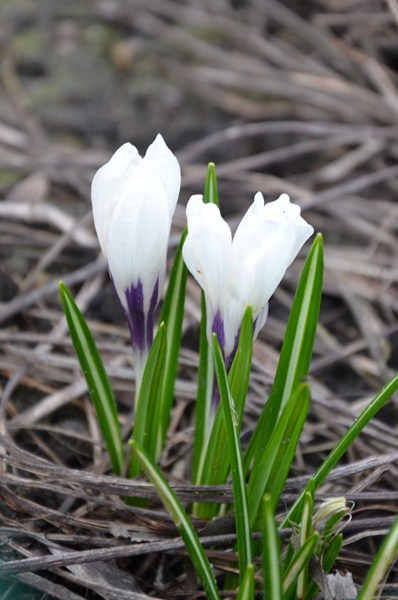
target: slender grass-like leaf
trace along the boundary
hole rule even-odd
[[[195,530],[187,515],[185,510],[167,481],[160,470],[150,457],[143,450],[139,448],[133,438],[130,443],[132,449],[155,488],[163,504],[170,513],[179,532],[186,546],[189,555],[207,596],[208,600],[219,600],[220,596],[212,569],[209,561],[205,553]]]
[[[370,421],[384,405],[398,388],[398,375],[396,375],[381,391],[355,420],[353,424],[335,447],[326,458],[313,476],[313,484],[316,490],[323,482],[332,469],[334,468],[350,446]],[[290,522],[297,522],[298,517],[302,501],[307,488],[306,487],[289,512],[282,524],[283,527],[288,527]]]
[[[335,536],[326,549],[323,554],[323,558],[322,562],[324,570],[327,574],[331,570],[340,552],[341,547],[343,540],[343,535],[344,534],[340,533]]]
[[[239,591],[237,596],[237,600],[253,600],[255,596],[254,591],[254,568],[253,564],[248,564],[240,586]]]
[[[244,316],[241,327],[237,350],[228,377],[230,390],[235,404],[239,432],[240,430],[249,381],[252,357],[252,345],[253,327],[252,308],[248,307]],[[230,458],[225,449],[227,443],[224,416],[221,404],[217,410],[211,432],[208,439],[201,465],[201,470],[198,477],[198,483],[212,485],[224,483],[230,470]],[[211,518],[217,514],[219,507],[213,503],[199,506],[197,515],[203,518]]]
[[[321,561],[321,565],[325,573],[329,573],[333,566],[340,552],[343,540],[343,535],[340,533],[333,538],[329,544],[327,548],[320,552],[317,549],[317,553]],[[311,600],[319,593],[319,588],[313,579],[309,584],[306,591],[306,600]]]
[[[159,435],[158,422],[159,424],[159,416],[157,412],[159,409],[159,396],[163,379],[165,364],[167,344],[166,326],[162,322],[159,327],[148,356],[142,378],[138,399],[134,422],[134,427],[132,436],[140,447],[147,451],[149,455],[156,460],[157,439]],[[132,478],[138,475],[141,471],[139,462],[132,454],[130,465],[130,477]]]
[[[307,540],[310,536],[312,529],[312,522],[314,498],[314,494],[308,491],[307,492],[304,499],[299,535],[299,543],[300,547],[304,547]],[[305,564],[300,572],[297,579],[297,589],[296,598],[305,598],[306,594],[305,593],[308,580],[308,571]]]
[[[250,305],[246,310],[241,325],[238,344],[235,356],[230,369],[228,377],[232,395],[234,399],[238,417],[239,429],[241,426],[248,389],[252,362],[253,336],[253,313],[252,308]],[[229,464],[225,464],[221,468],[224,478],[227,476]]]
[[[269,494],[265,494],[262,500],[261,512],[262,530],[262,557],[264,585],[264,596],[265,600],[283,600],[282,579],[281,554],[281,543],[276,524],[274,515],[273,502]]]
[[[213,397],[214,371],[211,350],[207,338],[206,302],[204,294],[202,291],[201,302],[201,315],[199,356],[198,385],[197,396],[195,406],[195,421],[194,444],[192,466],[192,481],[199,484],[205,456],[205,449],[211,424],[210,419],[211,406]],[[214,163],[209,163],[205,182],[203,198],[204,203],[214,203],[219,206],[218,188],[217,183],[216,171]],[[197,505],[194,505],[194,513],[196,513]]]
[[[99,424],[111,462],[114,473],[118,475],[122,472],[125,458],[123,448],[123,443],[116,405],[113,393],[101,359],[90,331],[81,312],[75,302],[70,292],[61,281],[59,287],[60,294],[71,338],[83,373],[86,380],[89,393],[95,408]]]
[[[386,576],[389,570],[398,558],[398,516],[397,516],[387,535],[384,539],[370,568],[358,596],[358,600],[372,600],[380,596],[377,593],[378,587]]]
[[[216,170],[215,164],[211,161],[208,166],[205,184],[204,190],[203,201],[205,203],[213,203],[219,206],[219,200]]]
[[[212,353],[207,339],[206,322],[206,309],[204,293],[202,291],[201,302],[201,313],[200,336],[199,357],[198,380],[197,394],[195,406],[195,420],[194,443],[192,467],[192,479],[193,483],[200,483],[206,459],[206,445],[209,433],[211,409],[214,390],[214,369]],[[194,512],[199,508],[195,505]]]
[[[292,562],[296,552],[297,548],[297,539],[299,535],[301,527],[304,526],[307,530],[307,537],[313,532],[311,528],[308,527],[307,518],[305,515],[301,514],[299,523],[291,523],[292,529],[292,534],[290,542],[287,548],[285,553],[284,566],[284,574],[286,574]],[[313,487],[309,486],[307,493],[311,499],[312,505],[313,507],[315,494]],[[290,598],[296,597],[296,590],[291,590],[287,596],[285,600],[290,600]]]
[[[182,234],[181,239],[174,260],[167,289],[164,300],[160,317],[160,321],[165,323],[167,330],[167,349],[165,369],[157,414],[159,433],[156,437],[157,441],[156,458],[159,458],[165,440],[170,419],[170,414],[174,396],[174,388],[178,365],[178,359],[181,342],[187,275],[188,272],[182,257],[182,247],[187,234],[186,227]]]
[[[281,416],[262,455],[256,455],[249,481],[248,490],[249,511],[251,526],[255,525],[262,497],[267,492],[270,496],[272,505],[275,509],[291,465],[299,438],[307,415],[310,399],[309,390],[307,384],[301,384],[296,391],[289,399]]]
[[[319,534],[315,532],[310,535],[294,554],[289,566],[284,575],[283,580],[283,591],[286,597],[291,590],[292,590],[294,585],[298,582],[303,574],[307,572],[309,561],[313,554],[319,540]],[[293,597],[302,598],[307,598],[307,596],[296,594]]]
[[[230,389],[222,352],[218,342],[216,334],[213,334],[213,350],[215,369],[222,408],[223,408],[224,420],[226,426],[227,440],[227,446],[232,468],[232,480],[235,514],[239,563],[239,568],[241,579],[245,574],[248,566],[252,561],[252,553],[251,549],[252,543],[250,526],[249,521],[248,506],[242,455],[239,440],[239,425],[233,398]]]
[[[318,234],[313,243],[305,263],[292,306],[272,390],[251,438],[245,457],[245,468],[247,472],[255,456],[262,454],[280,415],[296,387],[308,373],[311,359],[320,305],[322,289],[323,263],[323,243],[322,236]]]

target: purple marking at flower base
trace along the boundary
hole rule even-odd
[[[235,337],[233,350],[232,351],[229,355],[225,357],[225,364],[228,374],[231,367],[237,351],[239,341],[240,331],[240,327]]]
[[[148,352],[153,342],[154,316],[158,301],[158,280],[156,283],[150,300],[148,314],[144,310],[144,304],[143,289],[141,281],[139,279],[137,286],[132,286],[125,291],[125,295],[128,308],[125,313],[128,323],[133,350],[142,354]]]
[[[215,315],[213,321],[212,328],[212,332],[216,334],[219,344],[224,354],[225,339],[224,324],[219,310],[218,310]]]
[[[148,349],[150,348],[153,342],[154,322],[154,317],[156,309],[158,304],[159,298],[159,280],[157,280],[151,297],[149,309],[147,316],[146,328],[147,344]]]
[[[212,327],[212,332],[216,334],[218,342],[225,358],[224,352],[225,338],[224,324],[221,316],[220,311],[217,311],[214,317]],[[220,397],[217,382],[215,377],[213,384],[213,389],[211,410],[214,416],[220,401]]]
[[[135,288],[133,284],[129,289],[125,290],[125,295],[128,307],[128,311],[125,311],[129,326],[131,339],[133,347],[135,347],[142,352],[146,348],[145,322],[143,290],[140,280]]]

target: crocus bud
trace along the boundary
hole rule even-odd
[[[265,204],[263,196],[259,191],[255,196],[254,201],[242,219],[233,238],[229,226],[223,219],[217,206],[211,203],[204,203],[201,195],[192,196],[187,205],[188,234],[183,249],[183,255],[186,265],[205,293],[207,314],[207,331],[209,343],[212,331],[216,333],[224,354],[227,366],[231,364],[236,348],[240,328],[246,308],[251,304],[254,321],[254,340],[266,321],[268,310],[268,302],[286,271],[307,239],[313,234],[313,228],[300,215],[300,207],[291,203],[288,195],[282,194],[276,201]]]
[[[179,194],[181,176],[178,162],[159,133],[142,159],[134,145],[126,143],[119,148],[107,163],[98,170],[93,179],[91,191],[94,223],[101,248],[108,262],[109,271],[118,297],[127,318],[135,357],[136,380],[138,385],[146,357],[153,340],[154,314],[163,289],[168,243],[172,218]]]

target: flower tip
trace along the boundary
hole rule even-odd
[[[158,132],[153,142],[149,146],[147,150],[147,154],[155,151],[157,156],[162,155],[167,155],[167,156],[171,155],[175,158],[167,144],[162,134]]]
[[[200,214],[202,207],[204,204],[203,199],[203,195],[199,194],[195,194],[190,197],[187,203],[186,210],[187,218],[191,216],[192,215],[196,215]]]
[[[154,142],[159,143],[166,145],[164,138],[160,132],[159,131],[155,138]]]
[[[278,201],[279,201],[284,204],[290,203],[290,197],[287,193],[283,193],[279,196]]]
[[[264,205],[265,199],[264,201],[264,197],[261,191],[257,191],[254,197],[254,204],[261,203]]]

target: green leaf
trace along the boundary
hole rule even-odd
[[[283,413],[276,426],[262,454],[256,455],[249,481],[248,489],[249,511],[252,526],[255,524],[262,497],[266,493],[270,495],[272,507],[275,509],[293,460],[296,448],[308,411],[310,399],[309,390],[307,384],[301,384],[288,400]]]
[[[324,551],[322,563],[324,571],[327,573],[332,569],[340,551],[343,540],[343,536],[342,533],[337,534],[329,544],[326,550]]]
[[[160,470],[147,454],[141,449],[133,439],[130,443],[132,450],[139,460],[147,475],[153,484],[161,500],[165,507],[170,513],[187,549],[189,555],[207,596],[208,600],[219,600],[220,596],[217,587],[212,568],[200,542],[196,532],[183,507],[172,489]]]
[[[297,542],[302,527],[307,533],[307,538],[313,533],[312,514],[311,515],[311,522],[308,524],[308,515],[310,511],[309,503],[314,504],[314,497],[315,493],[313,487],[309,486],[308,493],[307,505],[303,505],[303,510],[306,506],[306,511],[302,510],[300,517],[300,521],[297,523],[291,523],[292,531],[291,538],[285,553],[284,566],[284,577],[289,569],[296,554],[298,542]],[[296,590],[290,589],[289,594],[285,593],[285,600],[291,600],[296,598]]]
[[[99,424],[109,455],[114,473],[120,475],[122,471],[125,458],[123,448],[123,443],[116,405],[113,393],[101,359],[90,331],[81,312],[75,302],[70,292],[61,281],[59,287],[60,294],[71,338],[83,373],[86,380],[89,393],[95,407]]]
[[[370,568],[358,596],[358,600],[372,600],[377,597],[378,586],[380,585],[392,566],[398,559],[398,516],[397,516],[387,535],[384,539]]]
[[[245,468],[247,472],[255,456],[263,453],[265,447],[287,402],[298,385],[307,375],[309,370],[319,311],[322,291],[323,259],[323,242],[322,237],[319,233],[314,241],[305,263],[294,299],[288,322],[278,365],[271,393],[251,438],[245,457]]]
[[[252,310],[249,306],[245,313],[241,326],[237,350],[228,376],[231,393],[235,403],[239,431],[240,431],[249,382],[252,357],[253,325]],[[224,416],[221,404],[217,410],[211,432],[208,437],[207,444],[203,451],[203,457],[201,461],[201,467],[196,481],[201,484],[214,485],[221,484],[226,481],[230,468],[230,456],[225,451],[227,441]],[[218,511],[218,506],[209,504],[200,506],[197,514],[202,518],[212,518]]]
[[[195,407],[195,423],[194,444],[192,468],[192,481],[199,484],[200,475],[205,457],[204,449],[207,441],[210,424],[210,414],[213,394],[214,372],[210,346],[207,339],[206,320],[206,304],[204,294],[202,291],[201,305],[200,345],[199,352],[198,389]],[[214,203],[219,207],[219,201],[215,163],[209,163],[208,165],[203,198],[204,203]],[[198,509],[197,505],[194,505],[194,513]]]
[[[398,388],[398,375],[396,375],[381,391],[355,420],[353,424],[336,446],[330,453],[318,469],[312,479],[315,490],[323,483],[327,476],[340,460],[350,446],[359,435],[367,424],[377,413],[384,405]],[[301,504],[307,488],[306,487],[291,509],[282,524],[282,527],[289,527],[289,522],[296,522],[301,509]]]
[[[314,499],[314,494],[308,491],[304,499],[303,508],[301,518],[301,523],[299,533],[299,543],[300,547],[304,547],[308,538],[309,538],[312,532],[312,522]],[[297,578],[297,589],[296,598],[306,598],[306,589],[308,581],[308,572],[307,565],[304,564]]]
[[[248,306],[245,312],[240,329],[238,345],[235,356],[230,369],[228,378],[232,394],[235,402],[238,417],[239,429],[241,426],[249,384],[252,361],[253,339],[253,316],[252,307]],[[229,464],[222,465],[221,473],[224,473],[224,479],[227,476]]]
[[[286,596],[294,585],[300,581],[301,576],[308,571],[308,564],[319,541],[319,534],[316,532],[309,536],[294,554],[288,568],[284,574],[283,583],[283,591]],[[308,595],[297,595],[294,597],[301,598],[308,598]]]
[[[188,272],[182,257],[182,249],[187,233],[186,227],[182,234],[181,239],[175,257],[160,317],[160,321],[165,323],[167,330],[167,349],[165,369],[165,375],[163,379],[161,394],[159,399],[158,422],[159,433],[156,437],[157,441],[156,456],[158,459],[163,448],[167,433],[170,417],[171,408],[173,403],[175,382],[177,372],[179,353],[181,342],[187,275]]]
[[[326,574],[330,572],[337,558],[340,551],[343,540],[343,536],[340,532],[340,534],[336,535],[325,550],[321,551],[320,560],[321,560],[321,567]],[[306,593],[306,600],[310,600],[318,595],[319,588],[315,581],[311,579],[311,581],[307,588]],[[318,556],[320,554],[319,550],[315,552]]]
[[[159,396],[163,379],[165,365],[167,342],[166,328],[164,323],[161,323],[159,327],[146,362],[139,392],[135,415],[133,432],[132,437],[137,441],[138,445],[147,451],[150,456],[156,459],[155,455],[158,443],[159,429],[158,430],[159,418],[157,412],[159,409]],[[130,466],[130,478],[136,477],[141,472],[139,463],[132,455]]]
[[[252,563],[248,564],[241,583],[237,597],[237,600],[253,600],[255,596],[254,589],[254,567]]]
[[[282,583],[281,552],[281,544],[280,539],[275,521],[273,503],[269,494],[265,494],[262,500],[262,558],[264,586],[264,596],[265,600],[283,600]]]
[[[213,398],[214,386],[214,370],[212,352],[207,340],[206,321],[206,307],[204,294],[202,291],[201,302],[201,313],[200,336],[199,357],[198,380],[197,394],[195,406],[195,420],[194,445],[192,467],[192,479],[193,483],[200,483],[203,470],[206,458],[206,445],[208,438],[210,423],[211,407]],[[194,514],[198,510],[198,506],[194,505]]]
[[[204,203],[214,203],[219,207],[219,201],[217,180],[216,173],[216,168],[214,163],[210,162],[208,165],[207,174],[205,184],[203,199]]]
[[[215,368],[222,409],[226,426],[228,452],[232,467],[232,480],[235,514],[239,563],[239,568],[241,579],[245,575],[248,565],[252,562],[251,539],[251,531],[249,521],[249,517],[242,455],[239,440],[239,425],[233,398],[230,390],[223,355],[217,339],[216,334],[213,334],[213,351]]]

